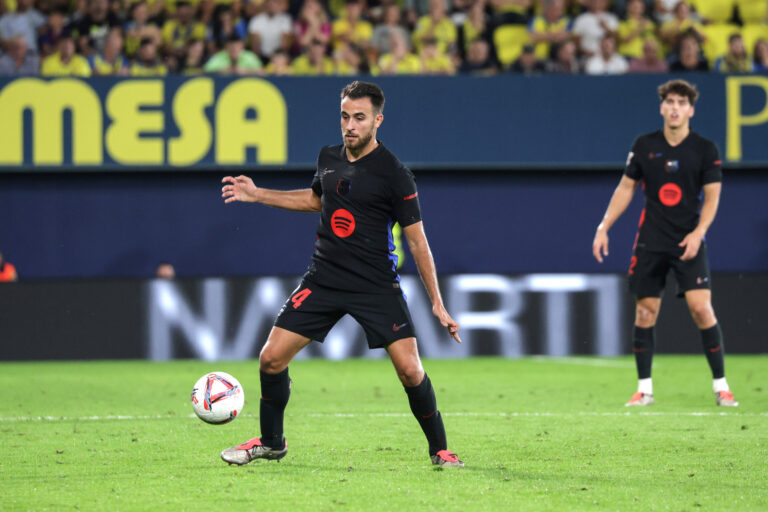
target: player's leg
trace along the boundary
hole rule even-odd
[[[261,442],[266,446],[273,448],[280,448],[284,447],[283,426],[284,412],[290,396],[290,380],[288,370],[288,365],[295,355],[312,340],[307,337],[276,326],[272,330],[265,345],[262,349],[259,360],[261,389],[260,410]]]
[[[638,378],[638,384],[637,391],[625,405],[630,406],[646,406],[654,403],[651,371],[655,345],[655,327],[661,303],[661,294],[664,288],[669,267],[668,256],[662,253],[651,252],[636,248],[629,271],[629,280],[630,290],[637,296],[636,303],[635,320],[633,329],[632,342]]]
[[[260,417],[261,437],[254,438],[239,445],[224,450],[221,454],[222,459],[228,463],[242,465],[259,458],[277,461],[286,455],[287,447],[283,433],[284,412],[290,395],[290,379],[288,375],[288,365],[295,355],[312,340],[308,337],[274,326],[260,354],[260,378],[261,384]]]
[[[726,406],[738,406],[725,379],[724,364],[723,335],[711,303],[711,282],[707,254],[707,246],[703,243],[698,253],[692,260],[675,262],[674,268],[680,291],[685,297],[690,312],[693,319],[700,331],[702,346],[713,376],[713,390],[715,394],[717,405]]]
[[[639,406],[650,405],[654,402],[652,380],[651,374],[653,357],[655,348],[655,327],[661,303],[661,297],[637,297],[636,304],[635,321],[633,331],[633,351],[635,358],[638,381],[637,391],[626,405],[631,406]]]
[[[702,346],[713,376],[713,390],[715,394],[717,405],[726,406],[739,406],[730,390],[725,377],[723,339],[722,331],[715,315],[711,302],[711,291],[707,289],[686,290],[685,298],[693,319],[700,331]]]
[[[416,338],[410,337],[395,341],[387,345],[386,349],[398,376],[407,394],[411,410],[421,427],[428,441],[429,449],[429,454],[434,464],[449,466],[463,466],[463,462],[453,453],[447,450],[447,442],[445,430],[441,415],[437,407],[435,394],[430,380],[423,369],[418,352]]]

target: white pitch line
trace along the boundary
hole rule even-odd
[[[690,417],[710,416],[715,417],[735,416],[740,417],[768,417],[768,412],[758,413],[742,413],[734,411],[726,412],[711,412],[707,411],[693,412],[616,411],[602,412],[591,412],[587,411],[570,413],[565,412],[449,412],[442,415],[452,417],[594,417],[630,417],[645,416]],[[184,418],[183,419],[195,418],[194,414],[176,416],[164,415],[117,415],[73,417],[67,416],[36,416],[0,417],[0,422],[87,421],[159,420]],[[319,417],[338,418],[393,417],[411,417],[411,413],[308,413],[302,414],[289,415],[289,417],[305,416],[315,418]],[[240,417],[253,418],[259,418],[254,414],[244,414]]]
[[[608,359],[601,359],[585,357],[578,357],[574,356],[564,357],[540,356],[532,356],[525,359],[540,363],[553,363],[586,366],[604,367],[613,368],[635,368],[635,363],[628,361],[620,361]],[[658,366],[655,362],[654,368]]]

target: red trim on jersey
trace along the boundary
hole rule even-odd
[[[403,200],[409,200],[414,198],[418,196],[418,192],[414,192],[416,193],[404,197]]]

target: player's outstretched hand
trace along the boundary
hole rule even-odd
[[[695,231],[688,234],[678,245],[685,248],[684,252],[680,258],[680,260],[685,261],[695,258],[700,248],[702,241],[702,236]]]
[[[257,202],[258,189],[250,178],[241,175],[236,177],[228,176],[222,179],[222,183],[226,184],[222,188],[222,196],[227,204],[235,201],[252,202]]]
[[[607,233],[604,229],[598,228],[595,235],[593,242],[592,248],[594,256],[599,263],[603,263],[604,259],[604,256],[608,256],[609,253],[608,248],[608,241],[609,241]]]
[[[459,343],[463,342],[462,341],[458,333],[460,327],[458,323],[454,321],[442,305],[437,305],[433,307],[433,313],[439,320],[442,326],[446,327],[451,337]]]

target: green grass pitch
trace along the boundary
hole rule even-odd
[[[631,411],[623,406],[636,388],[632,358],[425,360],[446,424],[450,448],[458,453],[467,467],[440,470],[429,463],[424,439],[390,363],[386,360],[296,361],[291,366],[293,392],[286,416],[287,457],[278,463],[259,461],[238,468],[220,461],[219,451],[258,435],[258,362],[207,363],[196,361],[169,362],[0,363],[0,388],[5,391],[0,406],[0,510],[68,511],[299,510],[326,511],[392,510],[529,511],[611,510],[730,511],[768,511],[768,356],[727,356],[728,380],[741,406],[735,409],[716,408],[704,356],[658,356],[654,365],[655,406]],[[242,382],[247,397],[243,416],[229,424],[214,427],[190,416],[189,392],[196,379],[212,369],[230,372]]]

